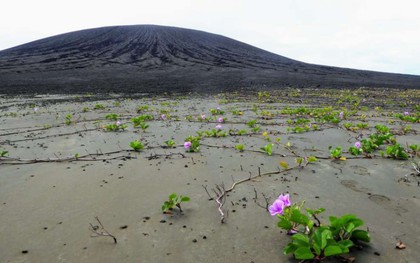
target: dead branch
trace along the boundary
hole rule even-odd
[[[221,216],[221,223],[224,223],[225,218],[225,214],[223,211],[223,206],[226,200],[226,193],[225,188],[223,184],[219,185],[216,185],[216,188],[214,189],[213,190],[216,195],[217,198],[215,200],[218,205],[218,210]]]
[[[53,163],[79,161],[89,161],[87,162],[96,161],[102,161],[126,159],[133,159],[134,157],[130,155],[126,155],[110,156],[109,155],[123,152],[125,151],[114,151],[116,152],[103,153],[91,154],[80,156],[73,156],[61,158],[55,154],[56,158],[38,159],[24,159],[18,158],[4,157],[0,158],[0,165],[4,164],[13,165],[31,164],[38,163]],[[102,158],[98,158],[95,156],[103,156],[107,154],[107,157]]]
[[[99,130],[98,128],[91,128],[93,129],[82,130],[73,132],[57,134],[50,135],[37,137],[31,138],[20,139],[14,140],[9,140],[2,142],[0,142],[0,144],[11,143],[26,141],[32,141],[37,140],[50,138],[57,137],[72,135],[77,134],[88,131],[92,131]]]
[[[254,191],[255,195],[253,199],[255,204],[260,207],[266,210],[267,211],[269,211],[269,207],[271,202],[270,200],[271,198],[266,196],[263,192],[261,195],[263,196],[265,203],[265,205],[260,204],[258,201],[258,194],[255,188],[254,187]]]
[[[212,200],[214,200],[214,198],[212,197],[208,191],[207,186],[206,184],[206,186],[202,185],[202,186],[206,192],[209,197],[209,201]]]
[[[148,160],[159,159],[160,157],[169,158],[173,156],[177,156],[178,155],[182,157],[182,158],[186,158],[185,154],[179,152],[177,153],[161,154],[150,154],[150,156],[146,157]]]
[[[93,237],[95,237],[108,236],[112,238],[113,238],[114,243],[117,244],[117,240],[115,236],[111,234],[106,230],[101,222],[97,216],[93,217],[95,218],[99,225],[94,225],[90,223],[90,225],[89,230],[94,234],[90,236]]]

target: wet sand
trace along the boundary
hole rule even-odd
[[[343,129],[342,124],[319,124],[319,130],[302,133],[287,131],[287,120],[298,118],[280,113],[285,107],[293,108],[304,104],[258,100],[256,96],[238,100],[216,96],[172,96],[152,97],[145,95],[133,98],[115,95],[101,100],[83,95],[0,98],[0,148],[10,153],[0,161],[0,262],[295,262],[290,255],[283,255],[282,249],[291,239],[277,227],[277,220],[262,207],[266,204],[262,194],[273,200],[281,193],[290,193],[292,202],[306,201],[307,206],[313,208],[324,207],[327,211],[319,217],[327,224],[329,215],[355,214],[364,220],[372,239],[370,244],[352,253],[358,262],[415,262],[419,259],[420,189],[417,176],[407,175],[413,171],[410,161],[382,158],[377,154],[372,159],[354,158],[346,152],[347,161],[331,160],[328,147],[341,145],[345,151],[355,143],[358,134],[368,135],[374,131],[373,126],[378,123],[388,125],[396,132],[401,130],[399,120],[386,114],[401,109],[387,109],[376,112],[370,104],[368,111],[359,111],[344,121],[360,123],[359,117],[364,114],[370,128],[354,132]],[[186,136],[215,128],[219,116],[212,116],[209,110],[218,107],[225,111],[222,127],[223,131],[246,129],[248,134],[239,136],[234,134],[223,138],[206,137],[201,140],[200,152],[188,154],[182,145]],[[212,189],[222,184],[228,189],[233,182],[259,175],[263,175],[236,185],[228,194],[223,210],[227,215],[223,225],[214,200],[210,200],[203,186],[213,195]],[[183,205],[183,214],[174,211],[173,216],[161,213],[161,205],[172,192],[189,196],[191,201]],[[280,173],[279,161],[287,161],[292,167],[296,157],[294,153],[304,156],[317,155],[318,161],[303,168]],[[99,217],[106,229],[118,239],[117,245],[108,237],[91,237],[89,223],[96,224],[94,216]],[[401,145],[419,143],[420,123],[412,123],[410,132],[395,136]],[[116,113],[120,122],[128,126],[126,131],[106,132],[102,126],[115,122],[104,118],[108,113]],[[148,113],[154,117],[146,131],[133,127],[129,118]],[[134,140],[140,140],[147,146],[140,152],[133,152],[128,144]],[[262,129],[253,134],[245,123],[255,118]],[[259,149],[268,143],[273,143],[273,155],[269,156]],[[175,148],[163,148],[167,139],[172,139],[177,143]],[[306,99],[305,107],[320,107],[320,103]],[[407,249],[399,250],[394,246],[399,239],[406,245]],[[148,111],[137,113],[137,107],[148,104]],[[245,152],[235,150],[236,144],[245,144]],[[66,114],[72,114],[70,125],[64,123]],[[198,121],[203,113],[211,120],[204,122]],[[261,110],[272,112],[271,118],[265,118]],[[263,132],[267,132],[271,142],[264,139]],[[93,109],[98,104],[102,104],[104,109]],[[292,152],[283,146],[289,142]],[[234,110],[241,111],[243,115],[235,115]],[[162,112],[167,116],[166,120],[161,119]],[[258,106],[258,115],[252,110]]]

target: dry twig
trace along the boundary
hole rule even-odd
[[[113,238],[114,243],[117,244],[117,240],[115,236],[111,234],[106,230],[101,222],[97,216],[93,217],[95,218],[99,225],[94,225],[90,223],[90,225],[89,230],[94,234],[90,236],[93,237],[95,237],[108,236],[112,238]]]

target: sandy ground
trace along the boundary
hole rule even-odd
[[[258,102],[258,107],[276,113],[273,118],[266,120],[252,110],[256,101],[222,101],[216,97],[192,97],[151,98],[146,95],[142,98],[129,99],[117,96],[100,101],[80,100],[78,96],[43,96],[31,98],[14,97],[0,98],[0,148],[9,152],[8,156],[0,159],[0,262],[264,262],[295,262],[290,255],[283,255],[282,249],[291,239],[276,226],[278,220],[257,204],[266,205],[262,193],[273,201],[279,193],[290,193],[292,202],[306,201],[307,206],[313,208],[324,207],[327,211],[319,217],[326,223],[329,215],[353,213],[363,219],[372,239],[370,244],[353,252],[358,262],[417,262],[419,257],[420,191],[417,177],[407,174],[414,172],[409,161],[395,160],[378,156],[371,159],[361,158],[338,161],[329,158],[328,146],[342,145],[345,150],[354,143],[356,135],[372,133],[372,128],[355,133],[331,124],[320,125],[320,130],[303,133],[288,132],[286,120],[292,117],[277,113],[283,108],[297,105]],[[223,224],[215,202],[210,200],[203,186],[213,195],[212,189],[221,184],[228,188],[236,181],[260,174],[279,171],[279,160],[294,164],[295,156],[283,146],[291,142],[293,151],[302,155],[314,155],[320,157],[318,161],[304,168],[276,174],[264,175],[237,185],[228,195],[223,210],[228,215]],[[226,111],[222,130],[244,129],[251,133],[245,123],[254,118],[261,127],[259,133],[221,138],[202,138],[200,152],[187,154],[182,145],[187,135],[195,135],[196,131],[213,129],[217,124],[217,117],[211,115],[209,109],[218,107]],[[189,196],[192,202],[183,204],[184,214],[174,211],[174,216],[161,213],[160,206],[172,192]],[[133,127],[129,119],[141,114],[135,111],[141,105],[150,105],[147,113],[155,117],[146,131]],[[89,223],[96,224],[95,216],[99,217],[106,229],[117,237],[118,245],[108,237],[91,237]],[[118,113],[120,122],[128,124],[127,131],[107,132],[101,127],[114,122],[104,118],[109,113]],[[411,132],[396,137],[399,144],[419,143],[419,124],[413,123]],[[387,120],[397,120],[371,110],[354,115],[366,114],[370,128],[377,123],[388,125]],[[258,149],[268,143],[261,134],[267,131],[274,144],[272,157]],[[129,142],[137,139],[141,140],[147,147],[139,153],[130,151]],[[204,113],[212,120],[206,122],[185,120],[190,115],[197,118]],[[172,149],[162,148],[167,139],[173,139],[177,146]],[[406,245],[407,249],[399,250],[394,246],[399,239]],[[238,144],[244,144],[246,151],[239,152],[233,148]],[[64,124],[65,116],[72,113],[72,124]],[[104,109],[94,110],[94,105],[103,103]],[[244,115],[233,115],[232,109],[242,111]],[[168,116],[166,120],[159,119],[163,111]],[[391,127],[400,129],[397,121]],[[281,137],[281,144],[275,143],[277,137]],[[81,158],[73,159],[77,152]]]

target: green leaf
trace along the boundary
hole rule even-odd
[[[314,241],[317,246],[322,250],[326,247],[328,237],[330,240],[331,236],[331,231],[324,227],[319,227],[315,232],[313,238]]]
[[[313,259],[314,257],[314,256],[309,247],[299,247],[294,253],[296,259],[305,260],[309,259]]]
[[[353,246],[355,244],[350,240],[342,240],[336,243],[342,247],[344,247],[349,248]]]
[[[340,246],[336,245],[333,245],[326,247],[324,251],[324,255],[326,256],[330,256],[342,254],[344,252]]]
[[[355,240],[359,240],[365,242],[370,242],[370,236],[368,232],[364,230],[355,230],[352,232],[351,239]]]
[[[325,211],[325,208],[320,208],[316,210],[314,210],[307,208],[306,210],[309,215],[310,216],[317,215]]]
[[[312,163],[310,162],[316,162],[317,160],[318,159],[314,156],[309,156],[308,158],[308,162]]]
[[[298,247],[294,244],[293,243],[289,243],[283,250],[284,255],[294,252],[295,252],[295,251]]]
[[[327,209],[323,208],[320,208],[314,211],[315,214],[319,214],[325,211]]]
[[[346,231],[346,232],[350,233],[354,230],[355,226],[353,223],[348,223],[350,224],[347,224],[345,229]]]
[[[302,225],[306,226],[308,225],[310,220],[309,219],[306,215],[302,214],[298,209],[293,209],[290,218],[292,222],[295,222]]]
[[[352,220],[353,225],[354,223],[354,228],[356,228],[360,226],[364,225],[364,223],[361,219],[357,218],[356,218]]]
[[[315,243],[312,245],[312,247],[314,250],[317,256],[318,254],[318,256],[321,255],[321,251],[322,252],[320,247]]]
[[[281,217],[280,220],[277,225],[281,228],[287,230],[291,230],[293,226],[291,222],[286,218],[285,217]]]
[[[307,236],[303,234],[299,233],[292,236],[293,243],[301,247],[303,246],[304,247],[308,246],[309,248],[309,240],[308,236]]]
[[[337,219],[338,221],[337,217],[331,216],[330,215],[329,220],[331,225],[336,225],[337,223]]]
[[[186,202],[190,201],[190,198],[186,196],[182,196],[181,198],[181,202]]]
[[[289,168],[289,164],[288,163],[284,161],[280,161],[279,164],[279,165],[285,169],[288,169]]]
[[[173,194],[169,195],[169,199],[172,200],[177,198],[177,194],[175,193],[171,193]]]

